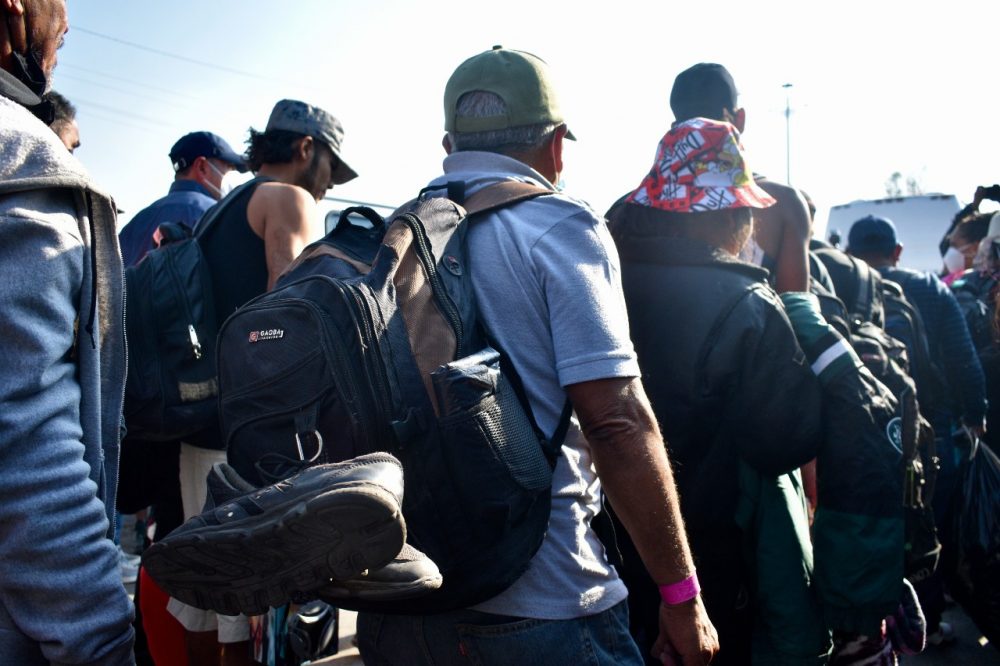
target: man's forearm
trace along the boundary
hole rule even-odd
[[[580,398],[570,392],[591,450],[602,486],[636,546],[653,580],[659,585],[675,583],[690,576],[694,570],[694,563],[688,546],[675,485],[660,432],[639,380],[605,380],[617,395],[612,404],[606,404],[595,410],[581,409]]]

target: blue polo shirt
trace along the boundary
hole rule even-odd
[[[132,219],[119,233],[123,262],[126,267],[133,265],[143,258],[148,251],[153,248],[153,234],[159,225],[166,222],[174,222],[193,228],[205,211],[218,201],[202,185],[192,179],[175,180],[171,185],[168,194],[137,213]]]

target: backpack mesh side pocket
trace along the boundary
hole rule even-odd
[[[548,488],[552,480],[552,471],[531,421],[506,377],[500,371],[499,353],[487,347],[482,352],[443,366],[431,375],[441,414],[439,422],[441,436],[447,446],[466,456],[469,463],[467,473],[477,476],[501,472],[524,490],[536,491]]]

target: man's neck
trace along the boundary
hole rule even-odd
[[[298,171],[296,167],[292,162],[286,163],[266,163],[261,165],[256,175],[267,177],[282,183],[298,185]]]

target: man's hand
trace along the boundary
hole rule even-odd
[[[667,665],[688,666],[709,664],[719,649],[719,643],[716,631],[709,619],[699,594],[691,601],[676,605],[660,604],[659,621],[660,633],[654,646],[652,656]]]

